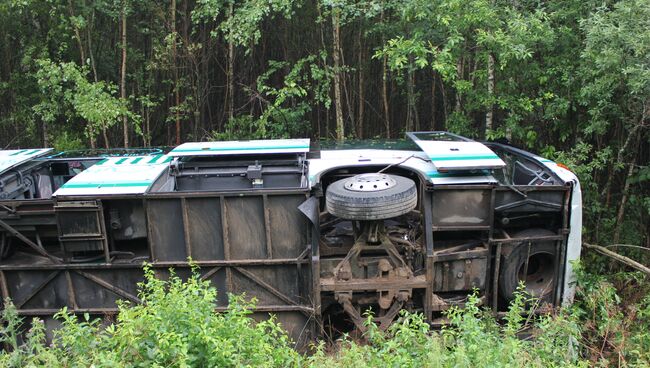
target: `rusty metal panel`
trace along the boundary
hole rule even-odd
[[[117,300],[139,301],[137,297],[137,284],[143,280],[143,275],[141,267],[134,264],[133,268],[116,270],[108,269],[79,268],[71,270],[62,268],[54,269],[40,268],[42,269],[26,270],[2,271],[6,279],[8,295],[22,314],[53,314],[61,308],[66,307],[71,310],[102,310],[115,309]]]
[[[242,294],[248,299],[256,298],[255,315],[265,319],[273,313],[300,346],[313,337],[315,329],[315,310],[309,251],[313,226],[298,208],[307,198],[306,190],[275,192],[206,194],[188,193],[140,198],[138,203],[144,203],[144,211],[118,211],[123,208],[118,201],[130,201],[135,207],[134,198],[116,198],[84,204],[71,201],[60,202],[56,212],[59,216],[60,240],[64,241],[71,236],[90,238],[101,235],[102,240],[110,239],[110,254],[100,260],[82,255],[77,258],[48,258],[39,254],[18,252],[0,264],[0,288],[4,297],[12,297],[21,315],[51,316],[64,306],[74,313],[89,313],[93,315],[110,315],[117,312],[117,299],[138,303],[137,284],[143,280],[141,262],[148,258],[144,247],[148,245],[151,265],[158,277],[168,278],[170,266],[182,278],[190,277],[191,272],[188,254],[199,267],[202,279],[209,281],[218,291],[217,310],[227,309],[229,293]],[[147,240],[116,236],[114,232],[123,232],[124,215],[146,217],[132,221],[146,223]],[[34,211],[53,218],[55,214],[51,208],[34,207]],[[88,220],[85,216],[101,216],[103,204],[109,217],[108,232],[102,216]],[[54,243],[47,248],[58,254],[59,245]],[[3,218],[11,219],[16,215],[7,210]],[[119,213],[110,217],[114,207]],[[112,224],[119,220],[122,227]]]
[[[224,307],[228,305],[228,290],[226,274],[226,268],[222,267],[214,267],[210,268],[204,267],[200,270],[202,279],[210,281],[213,287],[215,287],[217,291],[217,307]]]
[[[68,286],[64,274],[58,270],[26,270],[24,271],[4,272],[8,289],[9,295],[18,309],[53,309],[57,310],[68,305]]]
[[[186,261],[188,255],[184,246],[185,240],[185,234],[183,226],[182,211],[181,202],[179,198],[171,198],[169,199],[151,199],[147,201],[147,210],[149,235],[149,242],[153,256],[154,261]]]
[[[303,191],[295,193],[259,193],[242,196],[230,194],[222,196],[149,198],[146,204],[149,228],[149,242],[154,259],[154,267],[164,267],[170,262],[178,262],[175,268],[180,276],[188,271],[186,260],[188,254],[200,265],[203,278],[210,281],[218,290],[218,306],[226,307],[228,293],[242,294],[249,298],[257,299],[259,308],[269,308],[283,314],[285,308],[308,309],[311,302],[311,276],[308,264],[311,224],[298,208],[307,197]],[[162,268],[157,268],[158,275],[166,277],[168,273]]]
[[[466,291],[476,288],[480,290],[484,290],[486,285],[488,266],[488,255],[487,248],[476,250],[463,252],[451,253],[445,256],[440,256],[434,265],[433,292],[439,292]]]
[[[441,190],[434,190],[432,197],[432,221],[434,227],[484,226],[490,226],[491,210],[491,190],[487,189],[474,189],[462,188],[464,189],[454,190],[447,189]]]
[[[232,293],[245,295],[248,298],[257,298],[259,305],[292,305],[297,306],[306,302],[306,300],[301,300],[300,295],[306,290],[302,289],[307,287],[298,276],[296,267],[260,266],[252,267],[234,267],[232,275]]]
[[[224,250],[222,220],[221,209],[221,198],[192,198],[186,200],[186,217],[189,221],[185,224],[189,234],[187,240],[190,244],[191,254],[192,259],[197,261],[206,260],[224,260]]]
[[[125,300],[137,303],[138,283],[144,280],[142,269],[138,266],[137,268],[116,270],[104,269],[99,270],[94,269],[70,271],[70,276],[74,291],[74,302],[78,308],[86,309],[95,308],[115,308],[117,300]]]
[[[249,196],[245,197],[225,197],[225,219],[227,230],[230,255],[230,259],[251,259],[270,258],[266,246],[266,227],[264,215],[263,196]]]
[[[303,195],[297,195],[293,196],[268,196],[268,210],[270,234],[270,238],[272,245],[273,258],[293,258],[298,257],[309,243],[309,220],[297,209],[307,198]]]

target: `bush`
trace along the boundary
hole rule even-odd
[[[22,339],[20,328],[22,322],[11,302],[1,314],[0,341],[8,349],[0,354],[0,367],[91,367],[218,367],[241,366],[286,367],[502,367],[575,367],[598,366],[650,367],[650,286],[639,274],[619,274],[608,278],[589,274],[579,267],[578,300],[574,306],[537,317],[527,311],[532,302],[520,291],[502,321],[496,321],[491,313],[480,307],[480,300],[476,294],[470,296],[464,309],[454,308],[445,314],[450,324],[434,332],[421,314],[405,312],[384,332],[374,323],[371,315],[367,315],[367,329],[362,342],[345,336],[333,346],[315,345],[310,355],[299,354],[281,327],[273,318],[259,322],[251,318],[252,303],[239,296],[230,296],[230,305],[224,313],[215,313],[216,291],[195,269],[192,276],[184,281],[172,272],[167,280],[157,280],[151,267],[145,267],[145,281],[138,286],[142,304],[120,303],[116,323],[91,319],[88,315],[76,316],[63,309],[55,316],[61,323],[50,344],[46,343],[44,323],[35,318]]]
[[[195,272],[185,283],[173,273],[167,281],[156,279],[151,268],[145,266],[145,282],[140,285],[140,297],[144,304],[135,305],[120,301],[117,323],[102,327],[99,320],[91,320],[87,314],[80,318],[63,310],[56,316],[63,324],[55,334],[51,346],[46,344],[43,324],[35,318],[23,344],[19,345],[17,340],[19,320],[15,309],[9,304],[3,312],[2,318],[6,325],[1,338],[12,347],[11,351],[0,354],[0,366],[9,367],[42,366],[53,367],[89,366],[106,367],[227,367],[254,366],[277,367],[298,366],[301,357],[292,347],[291,342],[274,318],[256,323],[250,316],[252,304],[241,297],[232,296],[227,311],[223,313],[215,313],[216,291]]]
[[[582,332],[581,343],[584,347],[584,354],[594,366],[605,367],[615,366],[628,367],[650,367],[650,285],[647,281],[647,277],[639,273],[620,272],[605,276],[599,274],[589,273],[582,267],[577,267],[578,275],[577,301],[570,309],[572,314],[582,322]]]
[[[497,323],[493,317],[479,308],[479,298],[475,295],[471,295],[464,309],[454,308],[447,313],[450,325],[445,327],[439,332],[432,332],[421,314],[401,313],[400,319],[389,327],[385,334],[368,318],[367,344],[362,344],[346,338],[341,343],[341,348],[333,355],[326,355],[324,345],[319,345],[317,353],[309,358],[309,366],[316,367],[442,367],[580,367],[587,365],[578,359],[576,343],[579,331],[576,322],[568,315],[545,316],[537,319],[532,316],[525,317],[524,310],[528,301],[521,292],[509,309],[503,325]],[[535,334],[534,339],[522,339],[520,334],[526,330]]]

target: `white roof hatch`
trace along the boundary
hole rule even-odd
[[[445,132],[410,132],[406,135],[415,142],[427,155],[431,160],[437,171],[472,170],[478,170],[502,168],[506,165],[492,150],[483,144],[460,136]]]
[[[197,142],[185,143],[173,149],[168,155],[175,157],[190,156],[207,156],[230,155],[259,154],[298,153],[304,153],[309,151],[310,142],[309,139],[275,139],[273,140],[226,141],[212,142]]]
[[[44,148],[42,149],[32,149],[10,150],[0,150],[0,174],[8,170],[26,162],[30,160],[44,155],[52,151],[52,148]]]
[[[172,157],[160,154],[155,156],[119,157],[112,157],[102,160],[75,176],[67,182],[52,195],[56,196],[100,195],[107,194],[138,194],[145,193],[153,183],[164,171],[168,167]]]

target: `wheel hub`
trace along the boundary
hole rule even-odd
[[[393,187],[396,185],[396,181],[387,174],[373,173],[363,174],[357,175],[346,180],[344,184],[344,188],[351,191],[362,192],[373,192],[385,190]]]

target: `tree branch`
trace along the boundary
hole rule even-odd
[[[583,243],[583,246],[589,249],[592,249],[598,252],[622,263],[626,265],[644,273],[650,277],[650,268],[636,261],[612,251],[602,246],[587,243]]]

